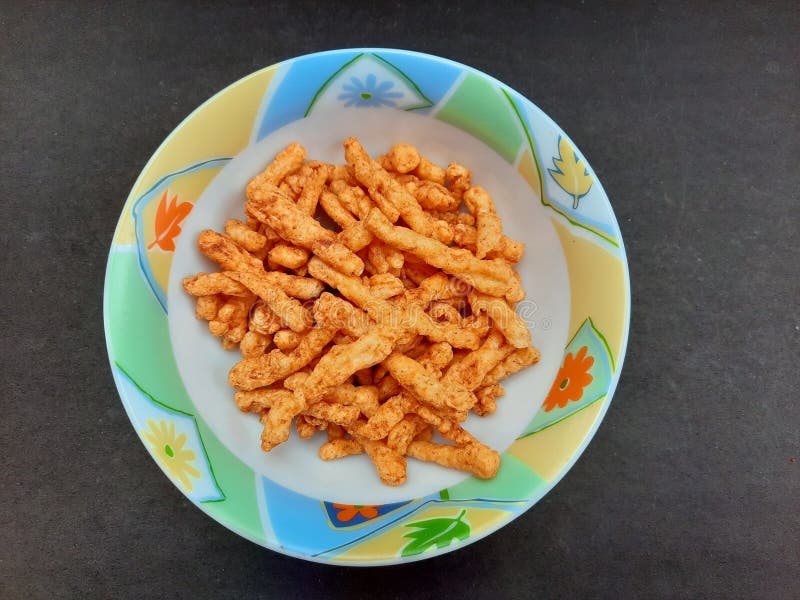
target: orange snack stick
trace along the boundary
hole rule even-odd
[[[471,172],[465,167],[457,163],[450,163],[446,170],[446,177],[451,194],[460,202],[465,191],[471,187]]]
[[[269,251],[268,256],[269,265],[274,268],[275,265],[285,267],[291,269],[298,269],[306,263],[309,257],[309,253],[306,249],[297,247],[286,243],[278,243]]]
[[[400,279],[389,273],[381,273],[369,277],[369,287],[372,294],[377,298],[387,299],[396,296],[405,292],[405,287]]]
[[[473,411],[480,416],[486,416],[496,411],[496,399],[505,395],[505,391],[502,385],[497,384],[480,388],[475,391],[476,396],[479,402],[473,407]]]
[[[200,295],[197,299],[195,310],[196,318],[210,321],[215,319],[219,310],[224,303],[223,297],[219,294],[212,294],[210,295]]]
[[[476,257],[480,259],[499,246],[503,234],[501,221],[496,212],[492,197],[481,186],[473,186],[464,193],[463,200],[471,214],[475,217],[477,233],[476,244]]]
[[[273,334],[281,328],[281,320],[275,313],[270,310],[268,306],[259,300],[251,310],[248,325],[250,330],[268,336]]]
[[[225,222],[225,233],[234,241],[246,250],[250,252],[259,252],[265,248],[267,244],[267,238],[262,234],[252,230],[244,223],[236,219],[232,219]]]
[[[509,305],[505,299],[490,296],[476,292],[471,292],[468,297],[473,313],[486,312],[498,330],[503,333],[509,344],[516,348],[525,348],[531,345],[531,334],[524,321]]]
[[[393,170],[399,173],[409,173],[418,167],[420,161],[420,155],[418,150],[412,145],[404,143],[398,143],[393,146],[386,157]]]
[[[424,209],[429,210],[448,212],[456,210],[459,206],[460,202],[451,194],[447,188],[440,184],[429,181],[424,181],[412,188],[411,192],[415,198]]]
[[[226,272],[227,276],[243,284],[265,302],[268,307],[293,331],[302,332],[310,328],[313,323],[310,313],[304,308],[297,299],[289,297],[279,286],[272,284],[263,271],[256,271],[233,273],[235,272]]]
[[[427,237],[407,228],[392,225],[379,211],[372,209],[365,222],[367,228],[378,238],[400,250],[411,253],[433,266],[460,278],[480,291],[491,295],[502,296],[509,290],[512,268],[503,260],[480,260],[467,250],[451,248],[434,239]]]
[[[284,352],[290,352],[296,348],[302,339],[302,336],[296,332],[289,329],[283,329],[276,332],[273,337],[273,344],[279,349]]]
[[[513,347],[505,343],[503,335],[497,330],[493,330],[478,349],[471,352],[449,368],[442,379],[444,385],[458,384],[471,391],[480,387],[487,374],[493,369],[513,351]]]
[[[366,423],[362,423],[353,430],[358,435],[371,440],[379,440],[385,438],[393,427],[402,420],[409,411],[412,403],[401,393],[386,400],[368,420]]]
[[[319,458],[323,460],[328,461],[356,454],[362,454],[364,451],[362,446],[356,439],[350,439],[338,438],[329,441],[320,446],[318,453]]]
[[[400,455],[405,455],[409,444],[419,435],[424,431],[430,431],[429,424],[415,414],[406,414],[389,432],[386,438],[386,442],[389,447]]]
[[[413,172],[418,178],[426,180],[442,185],[445,183],[446,177],[446,171],[423,156],[424,157],[420,157],[420,162]]]
[[[292,200],[279,191],[277,187],[271,185],[253,186],[252,182],[248,185],[246,210],[261,221],[274,229],[281,237],[297,246],[306,248],[336,268],[347,274],[360,275],[363,270],[363,263],[359,257],[336,240],[336,235],[323,227],[313,218],[297,207]]]
[[[297,197],[296,204],[299,210],[306,215],[313,217],[323,189],[329,175],[329,169],[327,165],[317,163],[315,167],[310,167],[310,172],[306,175],[302,189]]]
[[[257,331],[249,330],[244,335],[240,343],[240,349],[244,358],[253,358],[263,355],[271,342],[269,337],[258,332]]]
[[[345,155],[349,163],[353,165],[356,177],[359,181],[369,189],[370,194],[381,209],[382,198],[392,204],[412,229],[426,236],[434,236],[441,242],[450,243],[453,237],[452,226],[443,221],[437,221],[424,211],[417,201],[402,185],[392,178],[390,174],[369,158],[366,152],[358,141],[350,137],[345,143]],[[373,196],[373,189],[377,194]]]
[[[497,383],[504,378],[521,370],[539,361],[540,357],[540,351],[536,348],[532,346],[527,348],[517,349],[510,354],[487,374],[481,383],[481,386],[489,386]]]
[[[345,229],[355,224],[357,220],[344,206],[336,194],[328,191],[323,191],[320,200],[320,204],[327,215],[343,229]]]
[[[418,397],[433,407],[440,408],[448,407],[458,410],[467,410],[473,406],[477,400],[473,394],[455,381],[446,386],[416,361],[402,354],[394,352],[386,360],[386,364],[392,376],[405,388],[411,391]]]
[[[306,150],[299,144],[295,142],[288,145],[285,149],[278,153],[273,161],[258,175],[254,179],[259,185],[268,184],[277,186],[283,179],[301,169],[306,157]]]
[[[307,365],[318,356],[324,347],[328,344],[335,334],[335,330],[326,328],[314,328],[305,335],[298,346],[294,350],[287,354],[277,349],[256,358],[243,359],[233,366],[229,374],[229,382],[236,390],[251,390],[269,385],[284,378]]]
[[[385,442],[370,440],[354,434],[354,439],[361,445],[374,464],[380,480],[385,484],[391,486],[398,486],[403,484],[406,480],[406,461],[404,457],[395,452],[387,446]]]
[[[407,455],[413,458],[428,462],[433,462],[451,468],[471,473],[477,477],[484,479],[489,479],[495,476],[500,466],[500,454],[481,443],[474,443],[461,447],[443,445],[422,441],[412,441],[408,446]]]

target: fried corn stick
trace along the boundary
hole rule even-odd
[[[226,272],[227,276],[241,283],[262,299],[271,310],[291,329],[296,332],[304,332],[312,326],[313,320],[310,314],[300,303],[297,299],[289,297],[279,286],[271,284],[265,272],[252,271],[244,272]]]
[[[216,293],[209,295],[199,295],[196,303],[195,314],[198,319],[203,319],[209,321],[214,320],[216,317],[220,308],[224,305],[224,300],[221,295]]]
[[[422,441],[412,441],[408,446],[407,453],[409,457],[428,462],[434,462],[443,466],[471,473],[476,476],[483,479],[489,479],[495,476],[500,466],[500,454],[481,443],[474,443],[461,447],[443,445]]]
[[[344,206],[336,194],[328,191],[323,191],[320,200],[320,204],[327,215],[343,229],[345,229],[355,224],[357,220]]]
[[[280,287],[288,295],[302,299],[310,299],[319,296],[324,288],[320,282],[310,278],[296,276],[278,272],[264,272],[262,261],[237,245],[230,237],[218,233],[212,230],[204,230],[198,238],[198,245],[202,253],[220,265],[226,271],[258,273],[268,284]],[[219,275],[213,274],[196,276],[195,285],[210,285]]]
[[[441,380],[443,385],[448,386],[452,384],[458,384],[468,390],[473,391],[480,387],[487,374],[493,369],[513,351],[513,347],[504,343],[504,336],[497,330],[493,330],[487,337],[479,348],[468,354],[461,360],[450,367]]]
[[[522,258],[525,249],[525,245],[504,235],[500,239],[498,246],[487,253],[486,258],[492,259],[501,258],[511,263],[517,263]],[[454,225],[454,241],[458,246],[463,247],[475,252],[477,247],[478,231],[474,226],[468,224],[458,223]]]
[[[465,191],[471,187],[471,172],[465,167],[455,162],[449,164],[446,170],[446,176],[451,194],[460,202]]]
[[[264,304],[257,303],[251,310],[248,325],[250,330],[269,337],[280,329],[282,325],[280,318]]]
[[[413,174],[419,178],[443,185],[446,179],[446,171],[423,156],[421,156],[418,166],[414,169]]]
[[[498,247],[503,236],[502,223],[496,212],[492,197],[481,186],[473,186],[464,193],[463,200],[471,214],[475,217],[477,230],[476,249],[476,257],[480,259],[485,257],[488,253]]]
[[[358,337],[367,333],[373,323],[369,315],[346,300],[325,292],[319,298],[314,305],[313,310],[314,319],[319,323],[328,327],[334,327],[351,336]]]
[[[539,361],[540,357],[540,351],[536,348],[532,346],[527,348],[518,349],[513,352],[486,375],[481,383],[481,386],[487,386],[496,384],[501,380],[508,376],[517,372]]]
[[[386,156],[394,171],[405,174],[410,172],[417,168],[420,162],[420,155],[418,149],[411,145],[404,143],[399,143],[394,145]]]
[[[447,212],[456,210],[461,202],[451,194],[447,188],[440,184],[429,181],[424,181],[415,186],[411,192],[420,205],[426,210],[441,211]]]
[[[403,387],[408,389],[423,401],[436,408],[443,408],[448,407],[457,410],[469,410],[477,401],[476,397],[456,381],[452,381],[446,386],[435,377],[418,362],[400,353],[395,352],[388,356],[385,362],[391,374]]]
[[[425,430],[430,430],[428,423],[415,414],[408,414],[391,429],[386,438],[387,445],[396,452],[401,455],[405,455],[409,444],[414,440],[414,438]]]
[[[344,143],[346,160],[353,166],[357,179],[370,190],[371,196],[374,189],[377,195],[372,197],[380,208],[381,204],[378,198],[383,198],[392,204],[412,229],[426,236],[431,236],[446,244],[452,242],[453,236],[452,226],[444,221],[437,221],[424,211],[417,201],[400,183],[393,179],[391,175],[370,158],[359,142],[354,138],[349,138]]]
[[[284,352],[290,352],[296,348],[302,339],[302,336],[296,332],[288,329],[283,329],[276,332],[273,337],[273,344],[279,349]]]
[[[351,439],[337,438],[329,441],[320,446],[318,453],[319,458],[323,460],[328,461],[365,452],[362,446],[356,439]]]
[[[406,480],[406,469],[407,467],[405,458],[389,448],[385,442],[369,440],[358,435],[353,435],[354,439],[361,445],[374,464],[379,477],[384,484],[392,486],[398,486],[403,484]]]
[[[400,422],[409,411],[412,403],[409,399],[402,394],[398,394],[384,402],[372,416],[371,415],[366,423],[362,423],[353,430],[358,435],[371,440],[380,440],[386,437],[392,428]]]
[[[313,217],[321,194],[328,177],[330,170],[327,165],[317,163],[317,166],[311,168],[311,172],[307,174],[304,184],[297,199],[296,204],[299,210],[306,215]]]
[[[309,261],[309,274],[338,289],[343,296],[363,309],[378,323],[390,323],[396,327],[412,330],[421,335],[426,335],[433,341],[445,341],[455,347],[476,348],[480,342],[474,332],[458,328],[448,324],[437,323],[416,304],[408,304],[404,307],[400,308],[387,301],[375,297],[358,277],[350,277],[332,269],[320,260],[313,258]]]
[[[246,250],[250,252],[258,252],[264,249],[267,244],[267,238],[263,235],[250,229],[247,225],[236,219],[232,219],[225,222],[225,231],[232,239]]]
[[[467,250],[451,248],[442,243],[404,227],[394,226],[378,211],[373,208],[365,222],[367,228],[377,237],[396,248],[415,255],[429,264],[450,274],[457,276],[480,291],[491,295],[502,296],[509,290],[512,268],[503,260],[479,260]]]
[[[476,292],[471,292],[468,297],[470,305],[474,313],[486,312],[496,327],[506,338],[511,345],[516,348],[525,348],[531,345],[531,334],[524,321],[509,305],[505,299],[490,296]]]
[[[474,412],[480,416],[485,416],[496,412],[496,399],[505,395],[505,391],[502,385],[497,384],[480,388],[475,391],[478,402],[473,408]]]
[[[276,155],[275,159],[265,168],[263,172],[256,176],[253,180],[258,185],[268,184],[277,185],[286,177],[296,172],[301,168],[306,157],[306,150],[299,144],[295,142],[290,144],[284,149]]]
[[[268,451],[288,439],[292,419],[309,405],[321,399],[332,387],[343,383],[358,370],[378,363],[390,353],[397,337],[398,333],[385,327],[379,327],[347,345],[335,346],[322,356],[310,374],[292,394],[291,398],[281,399],[274,405],[267,415],[261,437],[261,446],[263,450]]]
[[[276,187],[271,185],[257,186],[248,185],[246,210],[262,222],[270,226],[284,239],[309,250],[336,268],[347,274],[360,275],[363,270],[363,263],[359,257],[336,240],[336,235],[323,227],[313,218],[300,209]]]
[[[232,387],[238,390],[251,390],[269,385],[286,377],[310,363],[333,338],[336,330],[329,328],[314,328],[308,332],[298,346],[291,352],[287,354],[277,349],[256,358],[244,359],[233,366],[229,374],[229,381]]]
[[[268,252],[268,258],[270,266],[274,268],[274,265],[280,266],[292,269],[298,269],[306,263],[309,257],[309,253],[306,249],[297,247],[290,244],[282,243],[278,243]]]

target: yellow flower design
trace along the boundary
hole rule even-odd
[[[143,432],[143,436],[147,441],[157,459],[173,479],[177,479],[186,492],[190,492],[193,487],[191,477],[199,480],[201,473],[190,463],[195,460],[196,456],[194,451],[184,448],[187,438],[185,433],[176,434],[175,423],[161,420],[157,423],[153,419],[148,419],[147,423],[149,430]]]

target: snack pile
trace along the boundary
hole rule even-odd
[[[540,360],[527,327],[513,308],[526,295],[512,266],[522,258],[524,245],[503,235],[502,222],[486,189],[472,185],[470,170],[454,162],[443,170],[406,143],[394,145],[389,153],[373,160],[354,137],[344,142],[346,164],[336,165],[306,160],[306,149],[293,142],[246,186],[245,221],[227,220],[224,233],[204,230],[197,241],[202,253],[220,266],[222,271],[198,274],[182,281],[187,292],[196,298],[196,312],[226,349],[240,348],[242,359],[228,373],[239,410],[261,415],[261,448],[267,452],[288,439],[293,422],[301,439],[324,430],[328,440],[319,449],[319,457],[326,461],[366,452],[384,484],[396,486],[406,481],[406,456],[489,478],[496,475],[501,457],[459,425],[472,413],[483,417],[496,411],[496,399],[505,394],[500,380]],[[436,431],[448,442],[441,444],[432,439]],[[326,214],[333,228],[322,225]]]

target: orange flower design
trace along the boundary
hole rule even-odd
[[[571,401],[577,401],[582,397],[584,388],[593,381],[593,376],[588,372],[594,363],[594,358],[586,355],[588,350],[588,346],[583,346],[573,358],[572,352],[567,354],[564,361],[543,405],[545,411],[548,412],[557,407],[563,408]]]
[[[349,522],[359,514],[366,519],[371,519],[378,516],[378,511],[376,506],[358,505],[334,504],[333,507],[339,511],[336,516],[337,519],[342,522]]]

